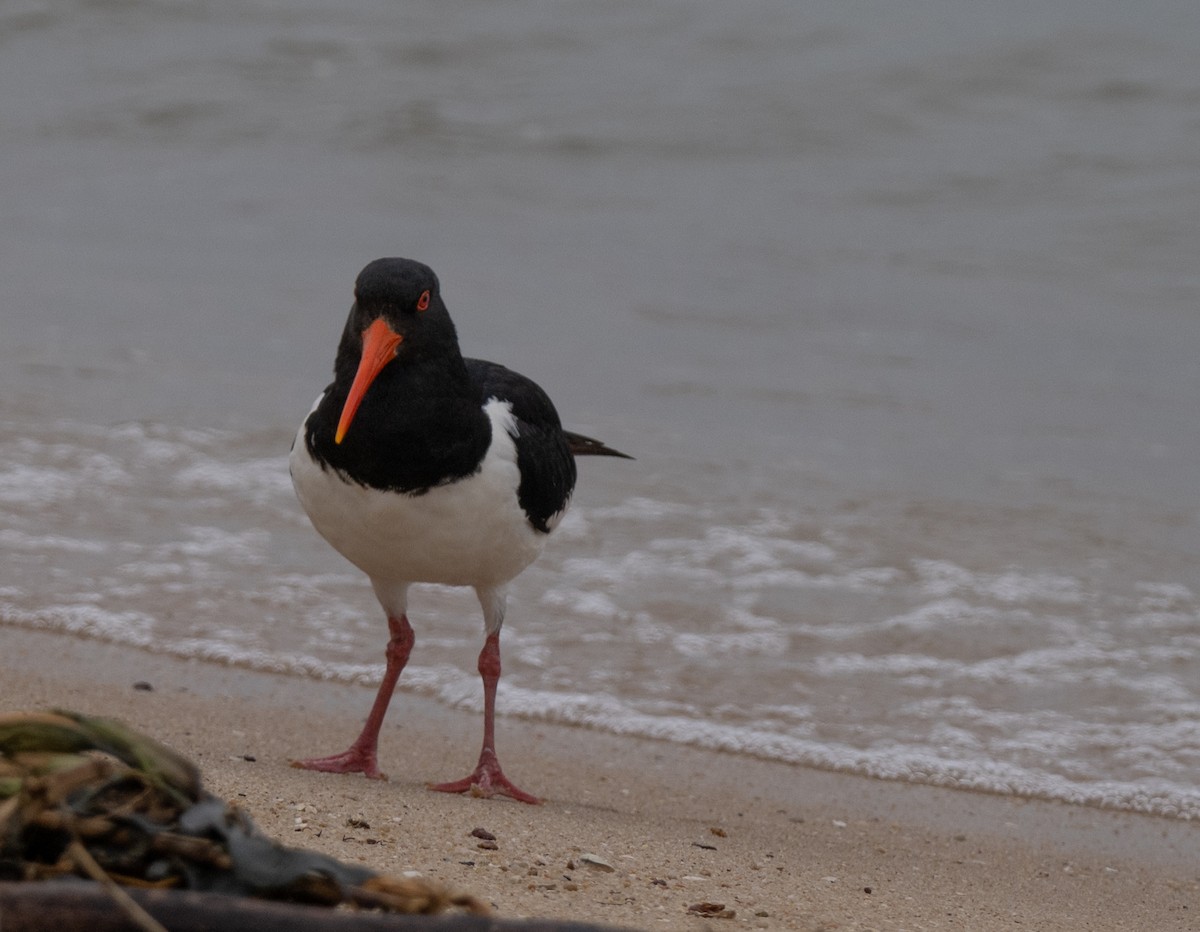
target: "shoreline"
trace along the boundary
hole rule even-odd
[[[415,872],[491,902],[498,916],[565,919],[637,928],[725,928],[727,923],[767,929],[1190,929],[1200,925],[1200,827],[1181,820],[861,777],[583,729],[501,717],[497,726],[500,757],[514,782],[545,799],[542,807],[429,792],[424,783],[462,776],[475,762],[482,723],[478,713],[449,709],[423,697],[398,692],[381,737],[380,760],[389,782],[292,769],[288,758],[340,750],[354,736],[369,706],[373,689],[190,661],[66,635],[5,627],[0,635],[0,707],[7,710],[59,706],[123,720],[194,759],[210,791],[245,808],[264,832],[284,842],[392,873]],[[719,903],[731,918],[704,917],[688,906]],[[495,849],[480,848],[475,827],[496,835]]]

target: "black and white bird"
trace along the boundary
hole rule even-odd
[[[499,636],[505,615],[507,584],[535,560],[569,506],[576,478],[575,455],[627,456],[597,441],[564,430],[547,394],[529,379],[498,364],[463,357],[435,273],[421,262],[387,257],[368,264],[356,279],[354,303],[338,347],[333,378],[302,425],[291,449],[290,469],[296,493],[317,531],[341,554],[368,575],[390,627],[385,674],[361,734],[342,754],[292,762],[297,767],[330,772],[358,772],[381,780],[376,747],[385,712],[415,639],[406,615],[408,591],[414,582],[473,587],[482,607],[486,640],[477,661],[484,688],[484,742],[475,771],[462,780],[431,786],[438,791],[505,795],[530,804],[540,800],[516,787],[502,772],[494,742],[495,693],[501,670]]]

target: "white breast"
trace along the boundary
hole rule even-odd
[[[510,404],[493,399],[484,407],[492,423],[492,440],[479,470],[463,479],[415,496],[363,487],[330,468],[324,469],[308,454],[303,425],[293,447],[289,465],[297,495],[316,529],[337,550],[377,583],[395,584],[425,582],[478,587],[500,587],[516,576],[539,556],[547,536],[533,529],[519,504],[517,494],[520,479],[512,430],[514,422]]]

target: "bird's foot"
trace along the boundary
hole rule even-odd
[[[368,779],[387,780],[387,775],[379,769],[374,751],[367,751],[352,745],[348,750],[342,753],[325,757],[291,761],[290,765],[295,768],[334,773],[363,773]]]
[[[525,792],[514,785],[504,774],[494,754],[490,755],[484,753],[473,773],[461,780],[438,784],[430,784],[429,789],[440,792],[453,793],[469,793],[474,796],[488,798],[498,795],[507,796],[520,802],[536,805],[541,804],[541,799]]]

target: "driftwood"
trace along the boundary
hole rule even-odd
[[[505,920],[475,915],[429,916],[350,912],[207,893],[166,890],[129,889],[131,898],[157,923],[172,932],[392,932],[605,932],[604,927],[588,924],[540,920]],[[0,883],[0,928],[7,932],[44,932],[49,929],[95,932],[128,932],[139,928],[99,887],[75,881],[55,881],[35,884]]]

